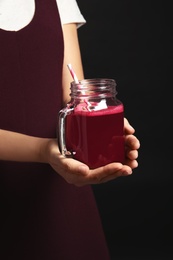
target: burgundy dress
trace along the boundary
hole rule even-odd
[[[69,184],[61,177],[47,164],[8,162],[0,161],[0,236],[1,240],[0,247],[0,259],[36,260],[106,260],[110,259],[100,219],[94,197],[90,186],[79,188]],[[7,31],[0,29],[0,128],[40,137],[56,137],[57,114],[61,107],[61,80],[63,56],[63,40],[56,0],[36,0],[36,10],[32,21],[25,27],[18,31]]]

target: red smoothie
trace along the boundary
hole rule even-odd
[[[94,111],[83,110],[75,109],[66,117],[66,128],[65,132],[66,146],[68,151],[72,151],[74,154],[74,158],[87,164],[90,168],[94,168],[99,167],[112,162],[124,162],[124,136],[123,132],[124,116],[124,109],[123,104],[116,106],[109,106],[105,109]]]

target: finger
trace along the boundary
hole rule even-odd
[[[127,149],[126,153],[126,157],[131,160],[136,160],[138,157],[138,151],[136,150],[130,150],[128,151]]]
[[[127,171],[122,169],[122,170],[119,171],[114,173],[114,174],[109,175],[101,179],[99,183],[103,183],[114,180],[115,179],[119,177],[127,176],[132,174],[132,170],[128,171],[130,170]]]
[[[138,167],[138,163],[137,160],[131,160],[127,158],[125,162],[126,166],[127,165],[132,169],[134,169]]]
[[[125,138],[125,145],[131,149],[135,150],[140,148],[140,143],[138,139],[133,135],[126,135]]]
[[[126,165],[122,165],[121,163],[113,163],[96,169],[91,171],[90,175],[88,177],[89,182],[95,184],[102,183],[116,178],[124,175],[128,175],[132,173],[132,171],[130,167]]]
[[[130,124],[128,120],[126,119],[128,118],[124,118],[124,133],[125,135],[130,134],[134,134],[135,130]]]

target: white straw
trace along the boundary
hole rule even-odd
[[[78,84],[79,84],[79,81],[73,69],[71,64],[67,64],[67,66],[71,74],[72,78],[73,78],[75,83]],[[83,101],[87,104],[87,107],[88,111],[91,111],[89,107],[90,106],[92,105],[86,100]],[[81,92],[84,96],[85,95],[85,91],[83,90],[81,90]]]
[[[71,64],[67,64],[69,70],[75,82],[75,83],[79,83],[79,81],[73,69]]]

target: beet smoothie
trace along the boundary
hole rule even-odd
[[[98,111],[93,110],[89,111],[81,106],[76,108],[68,115],[66,119],[65,134],[66,144],[67,150],[73,152],[73,157],[78,160],[83,162],[91,168],[99,167],[112,162],[124,162],[124,136],[123,132],[124,116],[124,108],[121,102],[118,106],[109,106],[105,109],[97,110]]]

